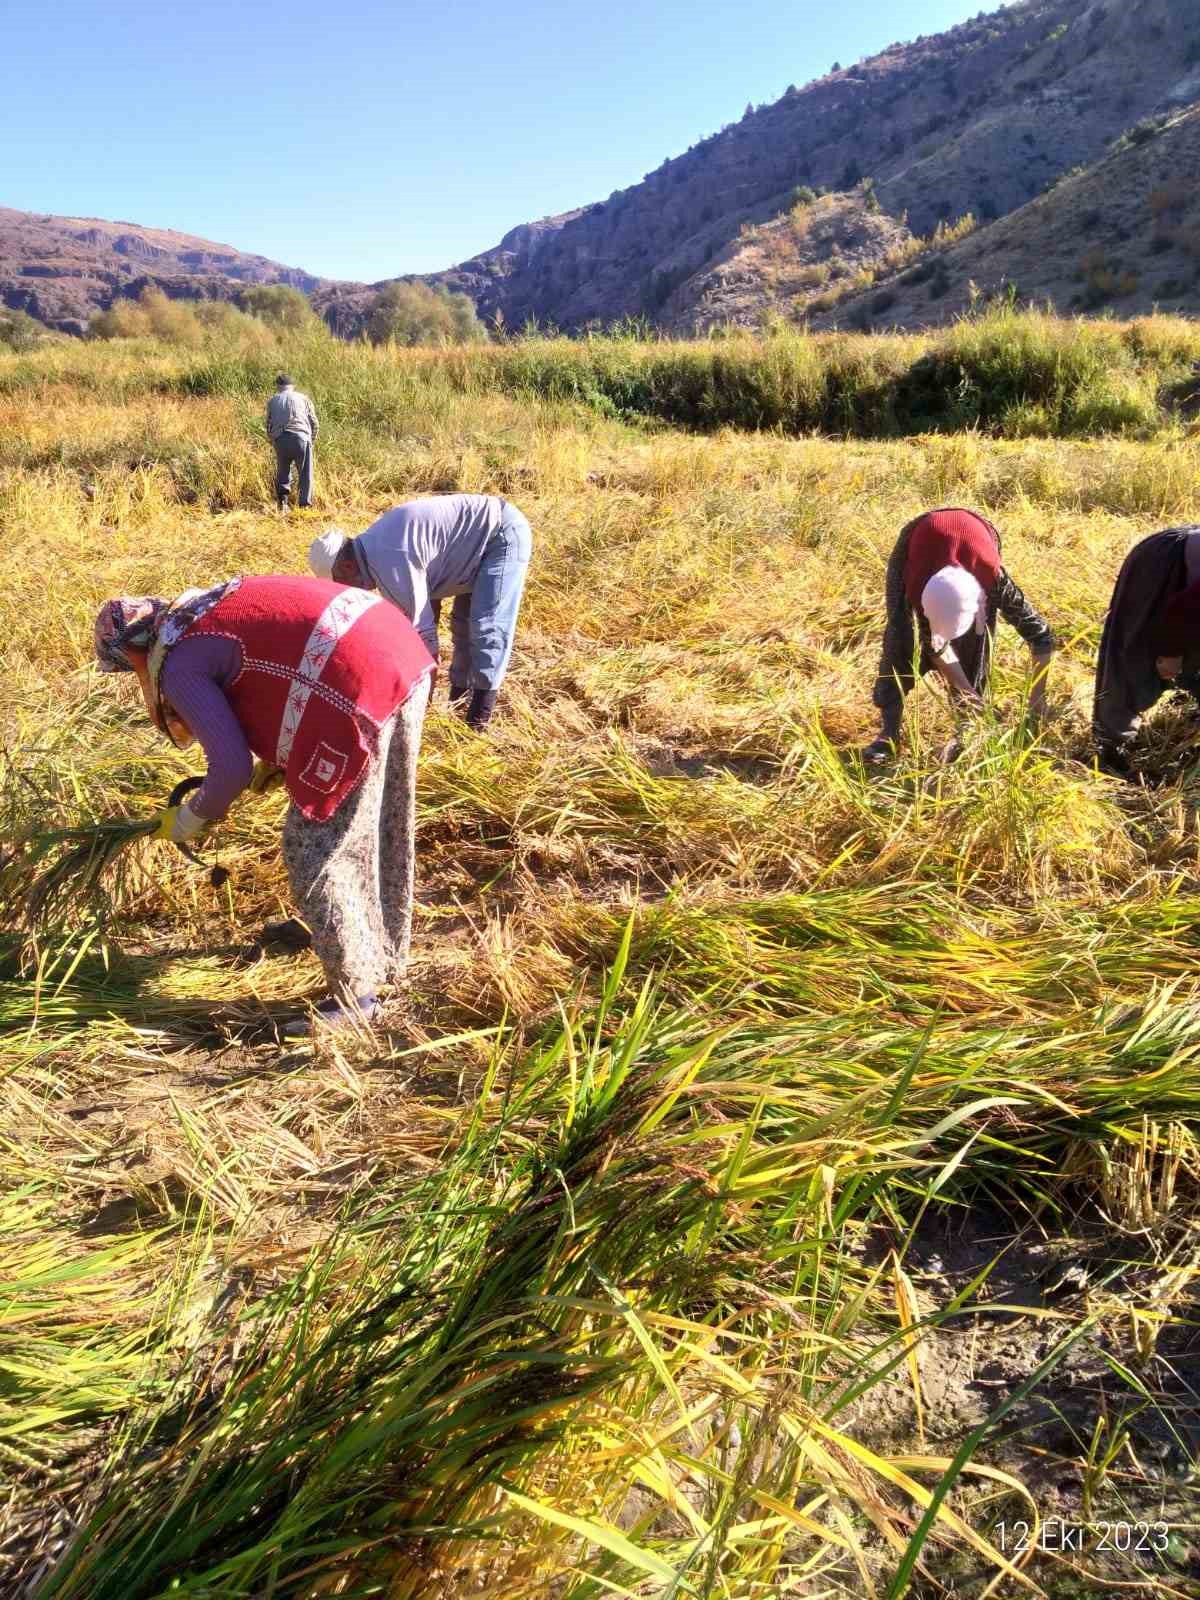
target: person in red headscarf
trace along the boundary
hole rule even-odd
[[[246,577],[168,601],[154,596],[107,601],[95,621],[95,651],[102,672],[136,672],[152,722],[176,743],[200,742],[208,762],[204,783],[193,796],[162,814],[161,836],[184,844],[221,819],[240,792],[277,774],[292,800],[281,842],[292,888],[331,990],[316,1012],[330,1025],[372,1016],[381,987],[402,973],[411,933],[416,762],[433,661],[413,627],[399,611],[374,594],[307,577]],[[287,1031],[308,1031],[304,1019]]]

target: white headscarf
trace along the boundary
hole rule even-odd
[[[349,536],[344,531],[336,528],[329,528],[312,540],[308,553],[308,560],[311,570],[317,577],[328,580],[332,578],[334,564]]]
[[[959,565],[948,565],[937,572],[929,579],[921,593],[921,607],[930,624],[934,652],[940,654],[951,641],[960,637],[974,624],[976,632],[982,634],[986,626],[987,596],[983,588],[973,576]]]

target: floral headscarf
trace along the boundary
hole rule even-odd
[[[182,638],[190,626],[240,585],[239,577],[208,590],[189,589],[172,603],[158,597],[120,597],[104,603],[97,617],[94,631],[96,660],[102,673],[137,670],[148,711],[155,725],[175,743],[180,742],[173,724],[183,730],[183,723],[164,701],[160,685],[161,671],[171,648]],[[128,653],[130,648],[146,653],[145,665],[137,668]]]
[[[169,602],[163,598],[147,596],[127,597],[110,599],[101,608],[96,618],[94,629],[95,654],[100,671],[108,673],[134,670],[125,648],[129,645],[144,652],[153,643],[159,621],[169,609]]]

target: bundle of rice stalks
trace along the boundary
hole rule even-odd
[[[80,827],[52,830],[30,836],[19,851],[0,869],[0,918],[5,926],[32,932],[68,919],[75,920],[90,914],[99,920],[116,899],[111,873],[128,869],[130,846],[158,831],[157,817],[138,820],[112,819]]]

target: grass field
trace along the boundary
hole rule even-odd
[[[0,950],[0,1595],[79,1600],[349,1596],[670,1597],[1197,1594],[1200,1431],[1200,1015],[1197,872],[1200,741],[1185,709],[1164,706],[1147,737],[1175,775],[1156,789],[1120,787],[1089,768],[1091,665],[1114,572],[1136,537],[1196,516],[1200,442],[1169,406],[1200,346],[1187,323],[1081,329],[1013,317],[945,336],[988,352],[974,415],[937,402],[948,358],[923,341],[520,344],[465,353],[381,351],[229,332],[193,349],[117,341],[0,357],[3,852],[37,829],[153,810],[189,764],[150,734],[132,689],[91,667],[91,617],[107,594],[177,591],[239,572],[300,571],[311,533],[331,522],[355,531],[394,499],[432,488],[503,491],[531,517],[536,551],[504,713],[485,743],[434,706],[421,762],[416,944],[408,991],[375,1034],[281,1052],[271,1024],[320,988],[311,956],[245,957],[258,926],[287,911],[277,797],[242,799],[211,850],[232,873],[221,891],[164,846],[147,845],[113,893],[112,918]],[[950,769],[936,760],[952,724],[934,688],[913,697],[904,760],[882,776],[863,773],[885,561],[900,525],[920,508],[974,504],[1003,529],[1007,566],[1059,631],[1048,730],[1035,739],[1021,722],[1027,656],[1003,629],[993,704]],[[630,374],[708,370],[711,396],[838,366],[924,376],[928,433],[908,434],[903,409],[843,409],[846,438],[803,436],[828,418],[793,405],[772,433],[720,429],[731,416],[638,399]],[[259,417],[270,375],[284,358],[322,412],[316,512],[275,518]]]

